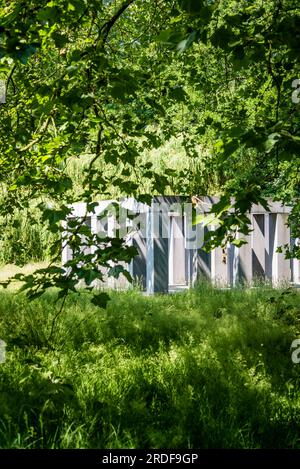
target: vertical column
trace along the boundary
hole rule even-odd
[[[144,291],[146,287],[146,241],[139,233],[133,237],[133,245],[138,249],[138,255],[134,257],[131,263],[131,274],[134,279],[140,286]]]
[[[169,276],[169,285],[174,285],[174,265],[173,263],[175,251],[174,248],[174,218],[173,213],[170,218],[169,240],[169,254],[168,252],[169,260],[168,270]]]
[[[134,200],[130,199],[125,199],[119,206],[117,225],[117,236],[122,239],[125,246],[133,246],[133,240],[131,234],[133,227],[133,221],[129,215],[133,215],[134,209]],[[132,283],[121,273],[115,280],[115,288],[123,290],[131,287]],[[133,276],[132,266],[132,262],[118,261],[117,264]]]
[[[211,251],[211,280],[214,284],[222,286],[228,286],[230,283],[230,267],[229,262],[230,262],[228,246],[224,248],[218,247]],[[211,229],[213,230],[216,228],[212,225]]]
[[[291,273],[290,260],[285,258],[284,253],[280,253],[276,252],[278,247],[283,246],[290,243],[290,229],[286,226],[288,215],[283,213],[277,213],[276,218],[274,238],[273,256],[272,265],[272,279],[275,285],[281,282],[286,282],[291,280]]]
[[[132,226],[133,232],[130,237],[132,246],[133,246],[137,249],[138,253],[131,261],[129,265],[129,271],[135,282],[144,290],[146,289],[146,259],[147,255],[146,248],[146,213],[139,213],[134,220],[134,225]]]
[[[200,248],[196,252],[196,280],[199,280],[210,279],[211,275],[211,253],[207,252]]]
[[[164,292],[168,292],[169,283],[168,252],[168,243],[169,221],[168,213],[162,205],[153,202],[147,213],[147,224],[146,228],[147,236],[147,268],[146,279],[147,293]]]
[[[272,234],[273,218],[271,213],[266,213],[265,216],[265,244],[266,254],[265,252],[266,257],[265,274],[265,278],[270,281],[272,281],[272,265],[273,251],[274,237]]]
[[[253,230],[251,234],[252,260],[252,266],[253,278],[260,279],[265,279],[266,259],[266,251],[265,228],[265,214],[253,214],[251,218]]]
[[[233,244],[230,244],[228,248],[228,255],[229,275],[230,285],[232,286],[236,286],[238,282],[238,268],[239,264],[238,247]]]
[[[196,280],[206,280],[211,278],[211,253],[207,252],[202,249],[204,241],[204,238],[208,231],[208,229],[205,225],[205,227],[202,227],[202,240],[200,237],[200,239],[202,246],[198,246],[200,247],[196,250]]]
[[[198,250],[194,249],[186,249],[186,255],[187,283],[189,287],[194,287],[196,284],[199,277],[199,267],[198,263],[199,259],[198,254]]]
[[[230,285],[229,259],[229,255],[228,248],[222,249],[221,247],[217,247],[211,251],[211,278],[213,283],[223,285]]]
[[[295,258],[294,258],[290,261],[292,261],[292,282],[298,285],[300,284],[300,260]],[[292,239],[292,244],[295,246],[299,246],[299,238],[295,238],[297,239]]]
[[[188,265],[188,278],[189,286],[195,286],[198,277],[197,262],[197,250],[193,249],[187,249]]]
[[[0,79],[0,104],[5,104],[6,102],[6,81],[2,79]]]
[[[122,218],[121,223],[123,222],[122,231],[124,237],[125,237],[126,241],[126,245],[131,246],[135,245],[134,244],[134,238],[136,234],[137,233],[133,233],[134,228],[133,224],[133,220],[129,218],[128,220],[127,215],[126,209],[129,209],[132,216],[132,206],[128,207],[123,204],[120,208],[122,213],[125,209],[126,217],[124,220],[124,216],[120,217]],[[134,260],[133,258],[129,264],[127,264],[127,269],[130,274],[134,280]],[[128,288],[130,285],[129,283]],[[129,232],[128,230],[129,227]]]
[[[211,252],[206,252],[202,249],[187,249],[187,258],[188,286],[194,286],[198,281],[205,280],[211,280]]]
[[[211,279],[211,254],[203,250],[204,236],[209,229],[201,223],[200,219],[205,217],[206,215],[202,207],[196,207],[196,218],[199,217],[199,222],[195,225],[193,225],[193,217],[191,204],[186,204],[184,212],[184,234],[185,240],[186,262],[187,280],[189,285],[194,286],[196,282],[202,279]]]
[[[237,281],[241,283],[251,283],[252,279],[252,256],[251,239],[251,235],[246,235],[238,234],[238,239],[243,239],[248,243],[242,245],[238,250],[238,258],[237,277]]]
[[[186,255],[184,235],[183,231],[184,229],[183,217],[182,214],[175,214],[170,216],[170,224],[169,247],[169,285],[186,285]]]
[[[90,254],[91,252],[91,247],[89,244],[89,237],[88,237],[84,235],[80,235],[82,246],[81,252],[85,254]],[[91,231],[91,217],[89,216],[88,215],[84,221],[84,225]]]
[[[300,260],[298,259],[293,259],[293,282],[296,284],[300,284]]]

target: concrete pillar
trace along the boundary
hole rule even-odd
[[[300,284],[300,260],[298,259],[293,259],[293,283],[298,284]]]
[[[288,217],[288,214],[282,213],[277,213],[275,216],[275,227],[273,248],[272,271],[272,280],[275,285],[282,282],[286,282],[291,280],[291,273],[290,260],[285,258],[284,253],[280,253],[276,252],[276,251],[279,246],[283,246],[290,243],[290,229],[286,225]]]
[[[192,220],[192,212],[190,206],[186,206],[185,209],[185,218],[184,216],[185,228],[184,232],[185,236],[186,260],[188,285],[194,286],[196,282],[205,279],[211,279],[211,253],[203,250],[204,238],[208,230],[207,226],[203,226],[203,224],[199,223],[193,227]],[[196,210],[196,216],[206,216],[206,215],[201,208],[197,207]]]
[[[138,250],[138,255],[134,257],[131,263],[130,267],[130,271],[134,281],[138,283],[143,290],[147,289],[146,288],[146,277],[147,273],[146,268],[146,249],[147,251],[146,243],[146,239],[137,235],[133,239],[133,246]]]
[[[170,216],[170,223],[169,246],[169,285],[186,285],[187,281],[186,262],[186,254],[184,234],[184,220],[182,214],[175,214]]]
[[[298,285],[300,282],[300,260],[295,258],[293,258],[292,260],[291,258],[292,277],[292,281],[293,283]],[[298,239],[293,239],[291,240],[291,244],[294,246],[299,246],[299,239],[297,238]]]
[[[211,253],[203,250],[201,246],[199,248],[195,250],[195,273],[196,281],[207,280],[211,279]],[[206,226],[201,228],[202,232],[201,236],[202,236],[204,243],[204,238],[208,231],[208,229]]]
[[[229,256],[228,248],[222,249],[221,247],[217,247],[211,251],[211,278],[213,283],[220,285],[228,286],[230,283]]]
[[[206,252],[202,249],[186,249],[187,255],[187,282],[189,286],[193,287],[197,282],[201,282],[201,280],[211,280],[211,252]]]
[[[128,269],[134,281],[140,286],[142,290],[146,290],[146,259],[147,255],[146,234],[146,213],[140,213],[135,217],[134,224],[132,224],[133,233],[130,235],[131,245],[137,249],[138,253],[132,260],[129,265]]]
[[[250,284],[252,280],[252,254],[251,239],[251,235],[243,235],[239,233],[238,235],[238,239],[243,239],[248,243],[243,245],[239,248],[237,248],[238,261],[237,272],[237,283],[245,283]]]
[[[196,269],[197,263],[197,250],[191,249],[186,249],[187,255],[187,271],[188,283],[189,287],[191,287],[195,286],[197,279],[197,267]]]
[[[253,230],[251,234],[252,260],[252,267],[253,279],[265,279],[266,259],[266,244],[265,233],[266,235],[265,226],[265,214],[252,214],[251,218]]]
[[[238,268],[239,264],[238,247],[231,243],[228,247],[228,257],[229,277],[229,281],[231,286],[236,286],[238,282]]]
[[[147,293],[163,292],[167,294],[169,286],[168,250],[168,235],[165,234],[169,232],[169,222],[168,211],[162,209],[161,205],[153,202],[147,213],[147,224],[146,228],[147,236],[147,268],[146,279]]]
[[[211,253],[207,252],[200,248],[196,252],[196,270],[197,274],[196,276],[196,280],[207,279],[207,280],[211,278]]]
[[[266,251],[265,254],[266,258],[265,263],[266,261],[265,268],[265,277],[268,281],[272,282],[272,269],[273,249],[274,239],[272,234],[273,218],[271,213],[266,213],[265,216],[265,247]]]

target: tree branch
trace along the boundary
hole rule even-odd
[[[111,18],[107,22],[103,24],[100,30],[100,34],[102,34],[103,45],[105,43],[111,30],[116,22],[123,13],[135,0],[126,0]]]
[[[12,68],[7,78],[6,85],[6,89],[7,91],[10,83],[10,81],[12,81],[14,90],[14,95],[16,92],[16,90],[12,79],[14,71],[16,70],[16,63]]]

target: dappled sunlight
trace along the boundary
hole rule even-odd
[[[274,447],[299,447],[299,429],[298,413],[300,405],[298,368],[291,360],[290,345],[297,331],[297,313],[300,303],[300,295],[285,295],[286,311],[278,317],[278,305],[282,303],[282,292],[264,288],[249,290],[220,290],[201,284],[197,288],[178,295],[145,297],[136,291],[112,292],[106,311],[90,304],[87,292],[69,297],[57,324],[51,348],[46,340],[57,306],[51,293],[31,303],[24,297],[2,292],[0,305],[1,315],[0,334],[7,343],[7,362],[2,365],[0,381],[1,406],[0,447],[71,448],[118,448],[143,447],[147,448]],[[287,321],[284,316],[292,311],[294,315]],[[20,322],[16,328],[16,316]]]

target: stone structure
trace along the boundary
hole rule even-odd
[[[277,253],[277,247],[295,241],[290,239],[290,233],[286,223],[291,208],[269,200],[269,213],[260,205],[253,205],[249,215],[252,225],[252,231],[246,238],[247,243],[240,248],[229,244],[224,252],[220,247],[207,254],[202,248],[204,230],[213,228],[205,228],[200,224],[192,225],[191,204],[187,197],[171,196],[164,197],[153,197],[151,206],[129,199],[120,200],[120,207],[124,209],[122,222],[112,213],[103,215],[113,201],[100,201],[93,214],[87,215],[86,222],[93,233],[101,233],[113,237],[118,222],[119,229],[122,224],[126,242],[135,246],[139,253],[126,268],[142,289],[149,293],[174,291],[192,286],[203,278],[223,286],[235,286],[241,283],[253,284],[257,280],[269,281],[275,286],[285,282],[300,283],[300,261],[295,259],[287,260],[282,253]],[[204,215],[210,211],[211,206],[218,199],[204,196],[197,210]],[[117,280],[108,278],[105,286],[113,288],[127,288],[128,284],[124,277]],[[73,204],[72,216],[79,217],[85,216],[86,207],[84,203]],[[62,258],[63,264],[73,255],[67,245],[63,250]],[[127,211],[135,218],[127,217]]]

